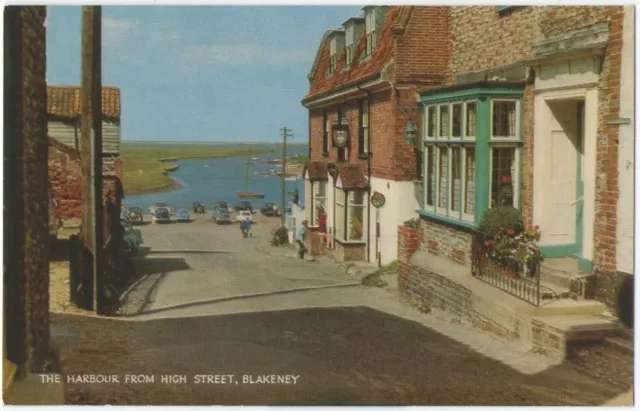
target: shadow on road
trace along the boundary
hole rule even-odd
[[[227,251],[205,250],[161,250],[163,251],[157,250],[159,251],[148,251],[146,255],[161,254],[227,254],[232,252]]]
[[[73,384],[66,386],[72,404],[157,405],[529,405],[597,405],[626,391],[628,387],[614,386],[599,378],[583,375],[566,362],[534,375],[523,374],[496,360],[474,351],[464,344],[416,322],[365,307],[317,308],[132,322],[109,322],[99,319],[52,315],[54,324],[74,327],[81,334],[61,345],[62,374],[90,374],[98,364],[104,374],[124,374],[132,372],[131,364],[136,364],[135,372],[159,375],[183,373],[188,380],[182,384],[163,384],[159,382],[135,385]],[[300,376],[296,384],[266,385],[253,384],[223,385],[196,384],[194,380],[196,374],[233,374],[237,378],[275,374]],[[122,351],[114,354],[114,346]]]
[[[184,258],[146,258],[142,259],[136,259],[135,262],[136,275],[139,277],[146,275],[161,273],[167,273],[175,271],[187,270],[191,268]]]

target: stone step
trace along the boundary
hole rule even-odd
[[[585,273],[578,270],[578,263],[576,258],[548,258],[542,261],[540,268],[540,279],[546,284],[553,284],[567,290],[566,292],[576,293],[581,298],[585,298],[588,294],[588,285],[590,280],[594,274]]]
[[[620,324],[614,319],[603,315],[556,315],[554,316],[538,316],[532,318],[532,341],[535,351],[544,352],[553,357],[566,358],[568,344],[579,342],[603,342],[609,338],[618,336],[622,328]]]

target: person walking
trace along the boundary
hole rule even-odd
[[[248,217],[243,221],[241,222],[240,227],[244,237],[247,238],[245,237],[251,236],[251,229],[252,223],[251,219]]]
[[[304,219],[301,224],[302,226],[298,231],[296,238],[296,242],[298,246],[298,255],[300,260],[304,262],[304,256],[307,250],[306,251],[305,241],[307,236],[308,220]]]

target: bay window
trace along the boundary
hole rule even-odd
[[[522,88],[485,89],[482,85],[466,90],[439,91],[433,90],[422,92],[424,126],[422,136],[424,145],[423,156],[423,215],[472,226],[476,226],[485,210],[500,205],[506,205],[520,208],[520,171]]]
[[[366,235],[366,221],[365,221],[367,201],[367,192],[362,190],[351,190],[337,189],[335,202],[336,232],[336,239],[343,241],[365,241]]]

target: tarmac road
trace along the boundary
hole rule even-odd
[[[268,252],[270,224],[263,220],[254,226],[254,238],[242,239],[238,226],[216,226],[210,221],[202,220],[184,224],[142,226],[147,253],[137,263],[139,270],[146,270],[146,278],[126,296],[127,308],[121,318],[95,318],[52,313],[52,338],[59,348],[63,378],[72,375],[117,375],[118,383],[66,383],[67,401],[71,404],[156,405],[580,405],[598,405],[628,390],[628,386],[612,386],[599,378],[582,373],[567,363],[555,364],[541,355],[525,352],[522,348],[454,321],[446,315],[423,314],[400,300],[394,290],[365,287],[330,262],[300,262],[291,251]],[[162,376],[170,376],[174,383],[162,383]],[[144,375],[154,382],[140,382]]]

